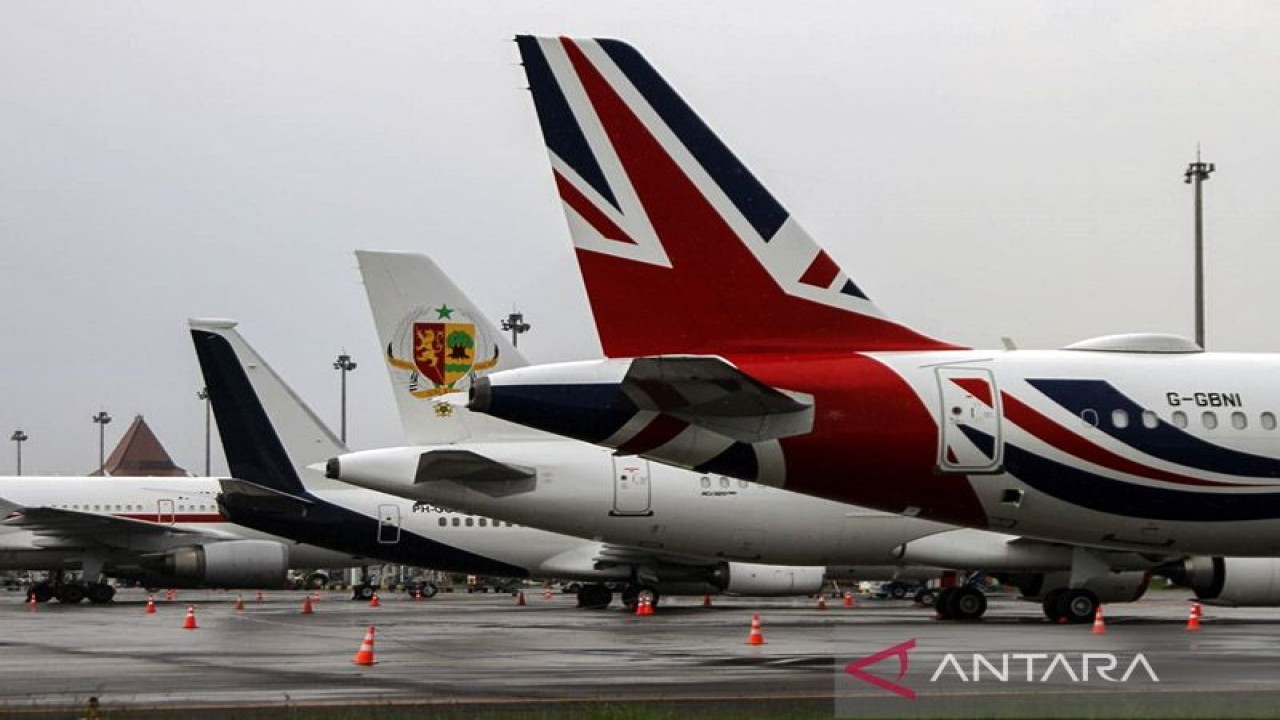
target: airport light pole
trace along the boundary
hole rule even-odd
[[[518,336],[530,330],[532,325],[524,322],[524,317],[522,313],[518,312],[512,312],[507,318],[501,321],[502,330],[511,332],[512,336],[512,345],[518,348]]]
[[[104,409],[92,417],[92,421],[99,426],[99,472],[105,475],[105,426],[112,421],[112,418]]]
[[[22,444],[30,438],[22,429],[18,429],[13,432],[10,439],[16,444],[16,475],[21,477],[23,473],[22,466]]]
[[[357,364],[347,353],[342,352],[333,364],[334,369],[340,370],[341,382],[340,438],[345,446],[347,438],[347,373],[353,371],[357,368]]]
[[[205,437],[204,460],[204,473],[205,477],[211,477],[211,453],[210,449],[211,437],[211,416],[209,394],[207,387],[200,389],[196,394],[197,398],[204,402],[205,416]]]
[[[1194,228],[1195,238],[1194,263],[1195,341],[1203,349],[1205,345],[1204,280],[1203,261],[1203,233],[1202,182],[1207,180],[1216,169],[1214,163],[1202,163],[1198,146],[1196,162],[1190,164],[1184,174],[1184,183],[1194,185]]]

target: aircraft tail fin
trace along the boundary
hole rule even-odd
[[[941,349],[955,347],[923,335],[886,317],[847,273],[843,271],[635,49],[617,40],[518,36],[519,48],[605,354],[620,357],[678,353],[719,354],[769,352]]]
[[[236,321],[214,319],[191,319],[189,326],[232,476],[287,495],[305,496],[309,490],[347,487],[308,467],[348,450],[235,329]]]
[[[528,362],[433,261],[421,254],[357,251],[357,256],[394,395],[408,442],[421,445],[448,444],[466,440],[529,439],[543,434],[465,409],[467,392],[474,378],[496,371],[526,366]]]

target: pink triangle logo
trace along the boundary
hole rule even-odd
[[[908,687],[899,684],[909,669],[909,661],[908,652],[916,647],[916,640],[912,639],[880,651],[874,654],[852,662],[845,666],[844,672],[858,679],[909,699],[916,699],[916,693]],[[871,674],[864,669],[886,659],[895,656],[899,659],[899,671],[894,681],[890,681],[878,676]]]

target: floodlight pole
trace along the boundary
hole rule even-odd
[[[1203,349],[1205,345],[1204,275],[1203,240],[1202,182],[1207,180],[1216,169],[1214,163],[1202,163],[1198,146],[1196,162],[1190,164],[1184,174],[1184,183],[1194,185],[1194,229],[1195,239],[1194,262],[1195,342]]]
[[[512,343],[513,347],[518,347],[518,336],[530,330],[532,325],[524,322],[524,317],[522,313],[518,312],[512,312],[507,318],[501,321],[502,330],[511,332],[512,336]]]
[[[10,438],[16,445],[16,475],[21,477],[23,473],[22,464],[22,444],[30,438],[21,428],[14,431]]]
[[[205,477],[211,477],[211,420],[210,395],[207,387],[200,389],[196,394],[197,398],[204,402],[205,416],[205,437],[204,460],[204,473]]]
[[[105,426],[112,421],[112,417],[103,409],[91,418],[94,423],[98,424],[99,428],[99,472],[105,476]]]
[[[341,382],[340,438],[345,446],[347,438],[347,373],[356,369],[357,364],[348,353],[342,352],[333,364],[334,369],[340,370]]]

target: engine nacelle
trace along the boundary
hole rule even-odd
[[[821,592],[827,568],[818,566],[783,566],[736,562],[722,562],[713,569],[709,581],[724,593],[732,595],[769,596],[809,595]]]
[[[1087,579],[1082,587],[1094,593],[1101,603],[1134,602],[1141,598],[1148,588],[1151,573],[1143,571],[1124,571],[1107,573]],[[1026,574],[1014,576],[1003,576],[1008,581],[1018,586],[1024,598],[1031,600],[1042,600],[1050,591],[1069,587],[1071,573],[1065,572]]]
[[[1176,584],[1185,586],[1194,591],[1198,599],[1206,603],[1231,606],[1280,606],[1280,559],[1272,558],[1209,557],[1197,555],[1161,572]]]
[[[156,582],[181,587],[242,588],[282,588],[285,584],[288,562],[288,551],[282,543],[262,540],[233,540],[175,549],[158,557],[149,558],[143,563],[148,575],[157,575],[170,582]]]

